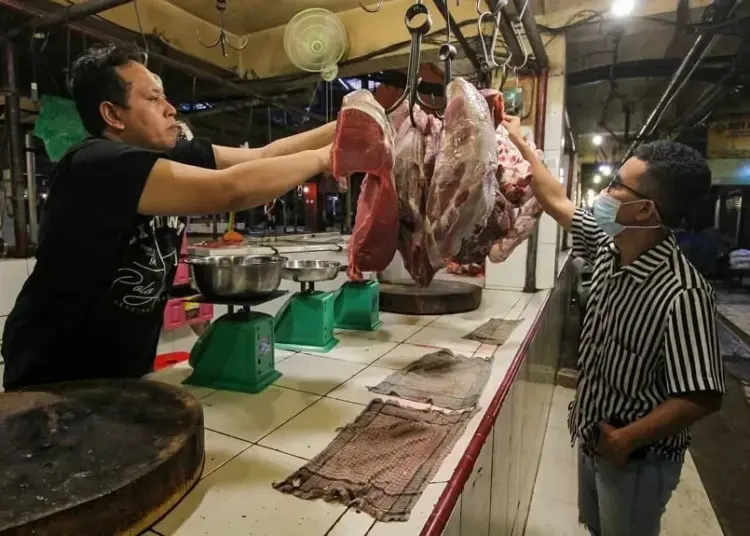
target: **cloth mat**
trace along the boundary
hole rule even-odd
[[[448,414],[433,410],[419,410],[376,399],[367,406],[354,422],[343,428],[335,439],[317,456],[281,483],[274,484],[275,489],[307,500],[319,498],[357,508],[380,521],[407,521],[412,509],[476,411]]]
[[[500,346],[505,343],[513,331],[523,320],[507,320],[492,318],[484,324],[468,334],[462,337],[463,339],[476,341],[487,344]]]
[[[427,403],[451,410],[461,410],[475,407],[489,378],[492,362],[479,358],[467,358],[458,356],[447,350],[441,350],[424,356],[408,365],[405,369],[391,374],[379,384],[367,389],[378,394],[397,396],[404,399]]]

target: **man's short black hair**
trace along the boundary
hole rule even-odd
[[[105,127],[105,123],[100,113],[99,108],[101,103],[108,101],[123,107],[127,107],[128,87],[117,71],[117,67],[123,67],[133,62],[142,63],[142,57],[135,49],[120,45],[106,44],[91,47],[75,60],[70,71],[69,88],[84,126],[89,133],[100,137]]]
[[[659,209],[663,224],[669,227],[676,227],[692,210],[703,196],[709,193],[711,185],[711,172],[706,160],[698,151],[681,143],[665,140],[660,140],[640,145],[635,151],[633,156],[647,164],[647,172],[640,182],[639,191],[654,200]]]

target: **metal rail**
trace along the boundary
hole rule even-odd
[[[549,66],[549,59],[544,46],[538,27],[536,23],[531,4],[529,0],[512,0],[520,16],[522,24],[536,61],[540,67],[545,68]]]
[[[21,35],[28,30],[35,32],[41,31],[63,25],[70,22],[74,22],[110,9],[132,2],[134,0],[89,0],[88,2],[67,6],[60,9],[52,13],[38,16],[33,18],[25,24],[14,28],[0,36],[0,45],[5,43]]]
[[[460,27],[451,14],[445,1],[446,0],[433,0],[433,2],[449,27],[470,62],[476,71],[481,72],[482,68],[476,53],[471,47],[467,39],[463,33]]]
[[[218,86],[250,98],[259,99],[273,107],[300,114],[319,123],[325,122],[325,117],[299,108],[275,102],[250,90],[246,86],[226,79],[205,69],[187,62],[180,58],[190,59],[188,56],[174,49],[167,49],[163,52],[152,49],[149,54],[149,58],[158,60],[164,65],[204,80],[210,81]],[[123,45],[132,46],[132,39],[138,35],[106,21],[95,20],[90,23],[72,22],[65,23],[71,28],[80,33],[105,42],[115,42]],[[0,4],[22,12],[42,18],[50,14],[30,4],[29,0],[0,0]],[[159,41],[159,46],[166,47],[166,43]]]
[[[690,79],[700,63],[706,56],[717,40],[717,34],[704,33],[699,35],[688,53],[674,74],[661,98],[620,162],[624,162],[633,155],[634,151],[642,142],[646,138],[652,135],[658,126],[665,112],[671,105]],[[714,14],[710,22],[723,22],[732,14],[738,4],[737,0],[716,0],[708,9],[714,8]]]
[[[23,174],[23,156],[24,142],[21,127],[20,100],[16,65],[17,57],[16,45],[12,42],[6,42],[4,50],[4,81],[6,96],[6,106],[5,113],[8,130],[10,157],[11,193],[13,204],[13,218],[17,256],[26,258],[29,254],[29,240],[25,196],[26,187]]]

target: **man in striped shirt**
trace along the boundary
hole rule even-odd
[[[533,166],[532,190],[546,211],[573,235],[573,253],[593,266],[590,297],[586,309],[579,348],[577,394],[570,408],[569,429],[579,448],[579,519],[596,536],[658,536],[661,516],[678,481],[690,438],[688,429],[694,422],[719,409],[725,387],[715,321],[715,300],[712,288],[682,254],[671,231],[710,187],[711,175],[705,159],[691,148],[668,140],[641,145],[596,199],[592,214],[574,206],[560,185],[524,142],[517,120],[506,123],[512,139]]]

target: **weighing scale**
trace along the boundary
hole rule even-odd
[[[380,283],[375,280],[367,280],[369,281],[357,282],[349,281],[342,286],[337,293],[335,300],[335,317],[334,328],[347,330],[368,331],[375,331],[383,324],[379,317]]]
[[[228,312],[213,322],[195,344],[190,355],[189,362],[194,371],[183,383],[187,385],[250,393],[260,393],[282,375],[275,368],[274,341],[274,317],[267,314],[251,311],[251,307],[260,305],[284,295],[287,291],[276,291],[256,298],[239,301],[225,301],[200,297],[194,300],[228,306]]]
[[[315,283],[336,279],[342,263],[332,261],[297,260],[285,262],[282,268],[282,278],[300,283],[301,289],[290,298],[277,313],[274,323],[275,339],[277,348],[296,351],[328,352],[340,342],[333,334],[336,292],[315,290]]]

